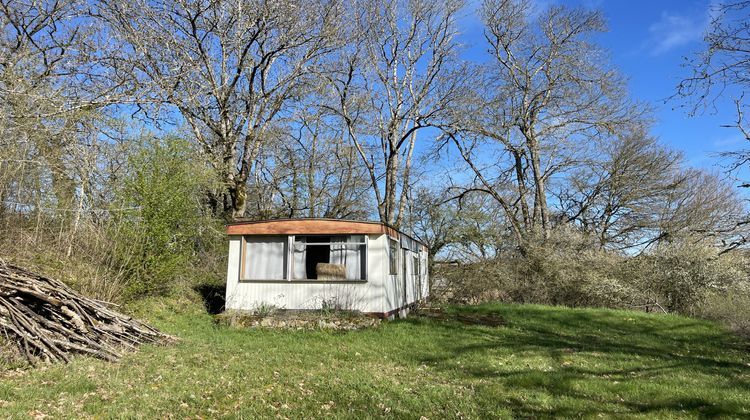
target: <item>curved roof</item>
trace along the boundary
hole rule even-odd
[[[227,225],[227,235],[321,235],[344,234],[385,234],[397,238],[403,233],[392,227],[380,222],[314,218],[298,218],[294,219],[280,219],[256,221],[237,221]]]

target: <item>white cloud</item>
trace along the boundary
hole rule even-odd
[[[689,44],[701,40],[709,23],[709,11],[698,16],[691,16],[662,12],[660,20],[651,25],[649,29],[653,46],[651,53],[655,56]]]

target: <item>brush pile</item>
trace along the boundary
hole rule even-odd
[[[15,342],[21,353],[32,364],[69,361],[72,354],[85,354],[109,361],[115,361],[126,351],[135,350],[137,345],[147,343],[165,343],[174,339],[147,325],[111,309],[110,304],[81,296],[62,282],[36,274],[15,266],[0,261],[0,334]]]

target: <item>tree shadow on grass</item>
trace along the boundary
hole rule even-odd
[[[504,319],[500,316],[493,314],[486,314],[458,313],[453,311],[449,312],[442,310],[434,310],[422,311],[418,312],[418,316],[434,320],[449,321],[456,321],[466,325],[480,325],[492,327],[502,326],[505,325]]]
[[[418,318],[404,321],[416,324],[428,323],[439,331],[441,336],[455,338],[441,340],[439,351],[411,353],[418,363],[426,363],[476,384],[478,392],[501,393],[514,390],[504,404],[517,416],[525,417],[643,414],[662,412],[685,415],[742,417],[748,415],[747,404],[750,400],[750,366],[744,356],[747,343],[704,322],[685,318],[628,317],[627,313],[602,311],[551,310],[547,308],[507,306],[483,312],[508,319],[506,327],[467,326],[454,321]],[[521,362],[527,356],[550,366],[550,371],[527,365],[505,369],[492,365],[492,356],[512,357],[515,362]],[[723,398],[723,392],[747,394],[747,402]],[[697,386],[681,384],[676,377],[701,378]],[[540,405],[539,395],[554,402]],[[475,315],[484,311],[470,308],[467,312]],[[586,353],[579,359],[575,358],[576,353]],[[519,391],[530,398],[517,397]],[[456,363],[457,359],[463,361],[459,368]]]
[[[199,293],[203,301],[204,306],[209,314],[214,315],[218,314],[224,311],[225,307],[225,285],[219,284],[204,283],[204,284],[195,285],[194,290]]]

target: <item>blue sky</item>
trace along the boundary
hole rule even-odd
[[[664,101],[674,93],[677,82],[689,72],[682,65],[687,57],[702,49],[702,38],[709,21],[710,1],[692,0],[627,1],[623,0],[535,0],[539,9],[554,3],[600,9],[607,19],[609,30],[598,37],[601,46],[610,52],[612,63],[629,79],[629,88],[633,98],[649,104],[654,110],[655,122],[651,132],[663,142],[684,153],[687,161],[690,165],[714,171],[721,171],[716,153],[729,150],[738,150],[744,146],[739,131],[719,126],[731,123],[735,117],[733,110],[728,102],[718,108],[690,118],[679,101]],[[482,59],[484,49],[481,24],[475,16],[467,16],[462,25],[462,40],[471,50],[470,56],[474,59]]]

